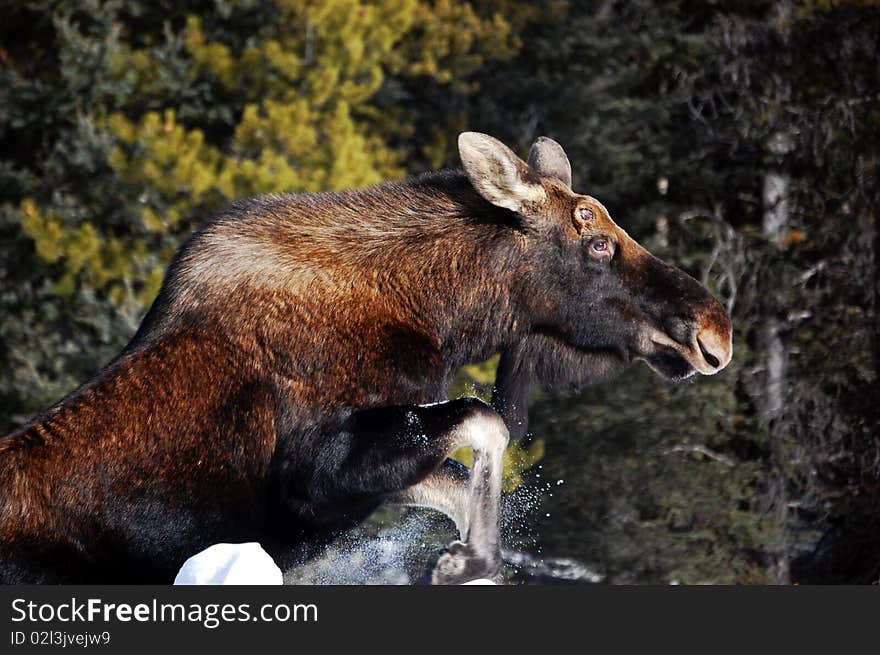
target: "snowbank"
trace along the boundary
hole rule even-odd
[[[175,578],[174,585],[282,585],[282,573],[273,560],[262,548],[259,543],[250,543],[234,544],[223,543],[213,545],[186,560]]]
[[[282,573],[270,556],[263,550],[259,543],[238,544],[223,543],[214,545],[189,558],[180,569],[174,581],[174,585],[282,585]],[[464,583],[464,585],[496,585],[489,579],[477,579]]]

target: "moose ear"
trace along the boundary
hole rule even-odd
[[[556,178],[570,188],[572,182],[570,162],[561,145],[554,140],[547,137],[541,136],[532,145],[529,153],[528,164],[533,171],[539,176]]]
[[[463,132],[458,139],[459,151],[462,163],[469,179],[479,194],[492,204],[519,212],[526,202],[541,202],[545,197],[544,188],[538,183],[528,179],[528,166],[512,150],[496,139],[485,134],[473,132]]]

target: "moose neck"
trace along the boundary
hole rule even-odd
[[[439,340],[448,367],[455,368],[468,362],[487,358],[521,337],[528,328],[529,312],[524,310],[523,294],[518,293],[517,280],[521,279],[525,238],[512,212],[492,206],[480,197],[463,174],[444,172],[410,180],[411,211],[423,216],[410,243],[412,250],[408,257],[402,252],[388,268],[406,279],[411,302],[418,308],[416,315]]]
[[[512,270],[499,266],[498,261],[503,260],[509,245],[496,243],[485,249],[463,249],[455,254],[456,260],[449,263],[452,274],[446,281],[437,283],[427,299],[427,314],[432,315],[432,323],[441,341],[444,357],[453,368],[468,362],[486,359],[516,339],[526,325],[526,319],[512,292],[514,275]]]

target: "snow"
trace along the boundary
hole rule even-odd
[[[282,573],[271,557],[263,550],[259,543],[252,542],[239,544],[222,543],[213,545],[186,560],[175,578],[174,585],[282,585]]]
[[[252,542],[239,544],[222,543],[213,545],[186,560],[174,580],[174,585],[282,585],[282,573],[270,556],[263,550],[259,543]],[[467,585],[496,585],[489,579],[477,579],[462,584]]]

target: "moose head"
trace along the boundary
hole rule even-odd
[[[667,264],[650,254],[613,221],[607,209],[596,198],[574,192],[571,187],[571,164],[559,143],[542,136],[533,145],[526,163],[496,138],[468,131],[459,136],[459,151],[467,175],[477,192],[491,204],[511,210],[521,217],[525,276],[532,276],[522,287],[541,290],[541,294],[525,294],[533,320],[531,334],[502,358],[499,386],[512,384],[504,377],[521,373],[525,361],[541,383],[598,381],[612,376],[633,360],[642,360],[666,378],[682,379],[698,373],[710,376],[728,365],[732,354],[732,325],[724,307],[703,285],[681,270]]]

